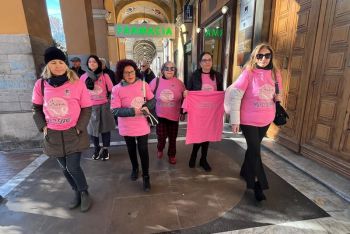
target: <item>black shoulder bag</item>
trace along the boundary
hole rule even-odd
[[[280,101],[276,101],[276,110],[275,117],[273,121],[275,125],[280,126],[285,125],[287,122],[287,120],[289,117],[286,111],[281,104]],[[275,79],[275,93],[278,94],[279,94],[279,88],[277,79]],[[275,76],[275,75],[273,71],[272,70],[274,78]]]
[[[158,118],[155,111],[155,108],[151,109],[149,109],[149,111],[150,113],[146,115],[147,120],[150,126],[156,126],[159,122],[158,123]],[[143,79],[142,83],[143,81],[143,90],[144,102],[145,104],[147,100],[146,97],[146,90],[145,83],[146,83]]]

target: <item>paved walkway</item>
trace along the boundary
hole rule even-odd
[[[161,161],[156,158],[156,145],[150,142],[150,169],[152,189],[149,193],[142,192],[142,182],[140,178],[135,182],[129,181],[130,165],[125,146],[119,136],[113,135],[114,145],[111,149],[111,159],[106,162],[90,160],[92,149],[85,153],[82,162],[94,201],[92,209],[85,214],[75,210],[71,211],[65,208],[72,195],[71,191],[54,160],[50,159],[36,151],[25,151],[0,154],[0,193],[5,194],[8,200],[6,204],[0,205],[0,233],[156,233],[160,232],[171,233],[213,233],[217,232],[248,233],[284,233],[292,231],[296,233],[350,233],[350,207],[349,203],[295,167],[271,153],[264,152],[264,161],[271,188],[266,192],[267,200],[259,204],[255,202],[251,191],[246,191],[244,182],[239,178],[239,170],[244,154],[245,143],[241,136],[234,137],[230,133],[223,134],[227,139],[219,143],[212,143],[209,150],[209,160],[214,170],[210,173],[206,173],[201,168],[189,169],[187,164],[191,146],[184,145],[183,138],[185,125],[181,127],[178,145],[178,164],[170,165],[164,157]],[[338,225],[330,225],[331,221]],[[155,134],[150,136],[155,140]]]

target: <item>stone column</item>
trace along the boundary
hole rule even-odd
[[[3,2],[0,9],[0,149],[4,150],[15,147],[17,148],[25,141],[36,139],[41,140],[41,136],[34,125],[31,110],[32,105],[31,100],[33,86],[39,74],[41,65],[43,64],[43,55],[44,51],[52,42],[45,0],[38,0],[34,2],[29,0],[12,0]]]
[[[91,0],[60,0],[61,10],[62,17],[67,47],[67,51],[69,59],[76,56],[81,58],[82,62],[82,66],[85,71],[86,69],[86,58],[91,54],[96,54],[96,45],[93,20]]]

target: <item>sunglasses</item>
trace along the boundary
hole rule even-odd
[[[141,67],[146,67],[148,65],[141,65]]]
[[[258,54],[257,53],[256,58],[259,60],[263,59],[264,56],[266,59],[271,59],[272,58],[272,54],[270,53],[266,53],[268,54]]]
[[[164,70],[167,71],[175,71],[175,67],[164,67]]]

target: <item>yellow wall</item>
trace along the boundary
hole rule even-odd
[[[26,23],[22,2],[21,0],[12,0],[10,1],[2,1],[0,9],[0,34],[28,34],[28,31]]]

